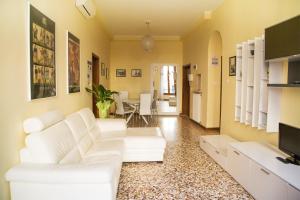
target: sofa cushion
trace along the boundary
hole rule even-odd
[[[74,154],[68,160],[68,162],[76,161],[81,158],[77,149],[76,148],[76,143],[69,128],[66,123],[63,121],[54,125],[39,133],[33,133],[26,137],[26,144],[31,156],[32,156],[32,161],[38,163],[58,163],[66,157],[70,156],[69,153],[71,152]]]
[[[78,112],[82,118],[84,122],[88,129],[88,130],[92,129],[95,125],[96,120],[93,113],[92,112],[89,108],[86,108],[82,109],[79,111]]]
[[[114,139],[116,140],[102,141],[96,141],[98,142],[94,144],[86,154],[85,157],[101,155],[107,155],[111,154],[116,155],[123,156],[124,148],[124,144],[123,140],[119,139]]]
[[[73,137],[74,137],[77,144],[79,150],[82,156],[84,156],[88,150],[89,150],[93,143],[91,138],[89,134],[88,133],[88,129],[80,115],[77,112],[66,117],[65,121],[71,130]]]
[[[53,111],[45,113],[39,116],[26,119],[23,123],[23,128],[25,133],[32,133],[39,132],[55,124],[64,119],[64,115],[59,111],[55,110],[57,111]]]

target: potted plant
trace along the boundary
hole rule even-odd
[[[98,86],[93,84],[92,89],[89,88],[85,88],[87,92],[92,93],[93,95],[96,99],[96,105],[99,111],[99,117],[102,118],[107,118],[108,116],[108,111],[111,105],[114,101],[112,97],[112,95],[117,93],[117,92],[106,89],[103,85],[99,84]]]

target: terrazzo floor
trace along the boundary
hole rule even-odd
[[[187,119],[180,117],[159,117],[158,123],[167,141],[167,146],[163,163],[150,162],[140,163],[125,163],[122,168],[117,199],[122,200],[141,200],[160,199],[189,200],[196,199],[205,200],[216,199],[220,200],[253,199],[236,181],[207,155],[199,146],[199,136],[202,134],[213,134],[204,130],[194,123]]]

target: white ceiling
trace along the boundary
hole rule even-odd
[[[102,22],[106,30],[115,37],[122,36],[132,36],[143,35],[147,33],[147,29],[145,23],[146,19],[151,21],[150,29],[151,34],[161,36],[182,36],[197,25],[203,17],[205,11],[209,11],[213,10],[223,2],[223,0],[94,0],[97,7],[97,16]]]

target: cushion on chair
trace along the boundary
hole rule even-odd
[[[33,133],[26,137],[26,145],[32,157],[32,161],[36,163],[58,163],[63,160],[63,162],[75,162],[81,159],[81,157],[76,147],[76,143],[69,128],[65,122],[59,122],[59,123],[41,132],[37,133]],[[68,159],[65,158],[68,157]]]
[[[32,133],[39,132],[55,124],[64,119],[64,115],[59,111],[55,110],[57,111],[51,111],[43,114],[39,116],[30,118],[25,120],[23,123],[23,128],[25,133]]]
[[[81,114],[75,113],[66,117],[65,121],[71,130],[71,132],[77,144],[79,150],[82,156],[84,156],[87,151],[89,150],[93,143],[93,142],[89,134],[88,133],[88,129],[80,115]]]

